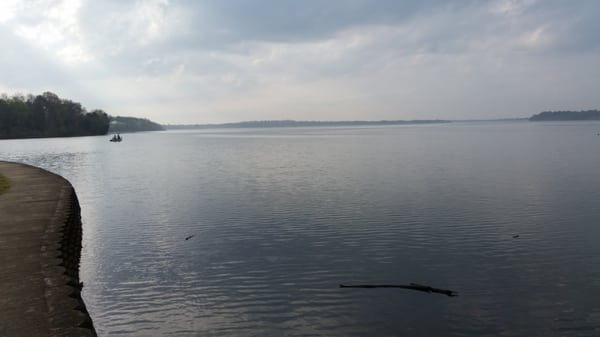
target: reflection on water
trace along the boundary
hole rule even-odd
[[[247,129],[127,134],[122,143],[109,143],[106,137],[0,141],[0,159],[34,164],[63,175],[73,183],[81,200],[84,229],[82,273],[85,300],[100,336],[279,336],[283,335],[370,336],[408,335],[413,336],[587,336],[600,334],[600,228],[600,184],[597,123],[529,123],[524,122],[348,128]],[[415,282],[459,291],[457,298],[398,289],[339,289],[339,283],[405,283]]]

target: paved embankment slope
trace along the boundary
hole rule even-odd
[[[76,194],[69,182],[61,177],[36,167],[20,164],[0,161],[0,173],[8,179],[11,187],[0,196],[0,336],[95,336],[93,325],[81,299],[78,273],[81,248],[81,229],[80,210]]]

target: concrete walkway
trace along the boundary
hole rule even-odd
[[[78,200],[70,183],[61,177],[41,169],[25,165],[0,161],[0,173],[10,181],[10,188],[0,196],[0,336],[96,336],[91,320],[80,297],[78,271],[81,246],[81,225]]]

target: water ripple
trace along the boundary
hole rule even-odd
[[[587,135],[598,125],[500,123],[417,127],[238,130],[133,134],[117,147],[100,137],[47,140],[0,141],[0,158],[38,165],[64,175],[74,184],[81,202],[84,227],[82,270],[84,297],[100,336],[543,336],[587,336],[600,334],[600,247],[597,243],[600,194],[600,156]],[[411,282],[456,290],[461,296],[453,298],[404,290],[340,289],[339,283],[407,283]]]

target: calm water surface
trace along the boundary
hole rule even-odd
[[[84,282],[84,298],[100,336],[600,336],[600,135],[600,123],[539,123],[517,122],[380,127],[207,130],[127,134],[121,144],[108,143],[108,137],[0,141],[0,159],[30,163],[63,175],[75,185],[82,207],[84,242],[81,275]],[[460,296],[454,298],[399,289],[339,289],[339,283],[407,283],[412,282],[458,291]]]

